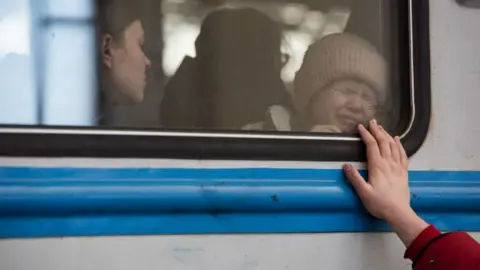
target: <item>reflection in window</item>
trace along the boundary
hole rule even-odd
[[[389,6],[378,4],[385,0],[353,2],[327,1],[193,0],[155,0],[137,1],[117,0],[77,1],[47,0],[0,1],[0,10],[5,13],[0,22],[0,35],[9,37],[0,41],[0,68],[8,70],[3,72],[0,111],[0,123],[41,125],[122,127],[133,128],[222,130],[346,133],[353,132],[356,125],[374,117],[380,118],[390,96],[390,69],[386,59],[391,58],[379,52],[396,52],[398,48],[383,48],[383,32],[392,29],[380,9]],[[382,27],[359,31],[359,25],[348,28],[353,16],[370,19]],[[21,70],[11,63],[12,59],[22,59]],[[372,10],[363,6],[372,4]]]
[[[30,24],[28,0],[13,0],[9,1],[0,1],[0,42],[0,123],[9,124],[37,124],[36,111],[36,105],[35,83],[33,73],[33,60],[31,54],[29,33],[30,29],[29,24]]]
[[[78,0],[74,1],[42,0],[0,0],[1,19],[0,24],[0,35],[5,38],[0,39],[0,123],[7,124],[80,125],[91,125],[95,123],[95,90],[94,47],[94,29],[92,23],[81,23],[86,19],[91,18],[93,14],[92,4],[88,1]]]

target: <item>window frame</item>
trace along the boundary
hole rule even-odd
[[[233,132],[178,130],[160,131],[150,130],[87,128],[7,126],[1,126],[0,131],[0,155],[6,156],[75,157],[130,157],[153,158],[210,159],[297,160],[332,161],[365,161],[365,148],[358,135],[338,134],[333,136],[293,133],[284,134],[269,132],[258,133],[237,131]],[[428,133],[430,118],[430,71],[429,30],[429,0],[399,0],[401,6],[399,20],[400,57],[403,61],[400,67],[401,82],[406,85],[407,79],[410,90],[407,98],[402,98],[400,122],[393,128],[392,133],[400,136],[409,156],[413,155],[421,146]]]

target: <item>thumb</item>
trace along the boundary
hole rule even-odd
[[[343,169],[347,178],[354,188],[360,197],[364,197],[369,190],[369,188],[368,184],[360,174],[358,170],[351,165],[346,163],[343,167]]]

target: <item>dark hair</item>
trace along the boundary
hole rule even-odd
[[[123,34],[126,28],[135,21],[141,19],[140,13],[138,9],[138,5],[135,1],[123,0],[97,0],[97,14],[96,18],[99,35],[109,34],[115,39],[123,38]]]
[[[250,55],[253,57],[275,54],[279,53],[282,40],[282,29],[278,24],[265,14],[251,8],[244,8],[240,9],[223,9],[213,12],[206,17],[202,24],[200,33],[195,44],[197,56],[199,57],[215,55],[228,56],[233,51],[245,55]]]
[[[201,95],[203,99],[204,126],[220,128],[238,128],[253,121],[261,121],[268,107],[283,102],[288,94],[280,78],[281,70],[281,45],[283,40],[282,30],[279,24],[266,15],[252,8],[244,8],[240,9],[223,9],[213,12],[206,17],[201,27],[200,33],[195,44],[198,62],[200,66],[201,80]]]

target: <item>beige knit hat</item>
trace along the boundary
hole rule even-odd
[[[294,93],[293,100],[296,108],[300,114],[305,114],[310,101],[317,91],[324,89],[329,84],[336,80],[344,78],[356,78],[364,81],[374,87],[380,102],[384,102],[388,85],[388,66],[386,61],[376,48],[365,40],[355,35],[342,33],[344,34],[331,34],[310,45],[306,53],[301,67],[297,73],[294,82]]]

